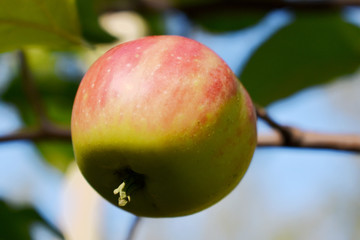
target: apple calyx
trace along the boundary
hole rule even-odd
[[[119,207],[123,207],[130,202],[131,198],[130,195],[134,193],[137,190],[143,187],[144,185],[143,177],[139,174],[135,173],[130,170],[127,177],[123,180],[119,186],[113,191],[114,195],[115,195],[119,194],[118,203]]]
[[[130,203],[130,195],[127,195],[125,190],[124,189],[126,185],[125,181],[121,183],[118,188],[117,188],[113,191],[114,195],[119,194],[118,205],[121,207],[125,206],[129,201]]]

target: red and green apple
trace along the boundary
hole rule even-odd
[[[192,214],[213,205],[232,191],[242,178],[248,168],[256,146],[256,118],[252,102],[247,92],[226,63],[210,49],[197,41],[177,36],[151,36],[121,44],[111,49],[99,58],[88,70],[80,84],[73,107],[71,129],[75,158],[82,173],[92,187],[107,200],[127,211],[139,216],[158,217],[170,217]]]

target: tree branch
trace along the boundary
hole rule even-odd
[[[19,51],[18,55],[19,63],[19,70],[21,74],[22,80],[22,85],[26,96],[32,109],[34,110],[36,119],[38,123],[37,128],[25,128],[7,135],[0,137],[0,142],[12,141],[17,140],[29,140],[36,141],[40,140],[57,139],[71,141],[71,134],[70,129],[60,127],[51,122],[48,118],[46,112],[43,102],[36,88],[34,79],[29,67],[29,65],[25,54],[23,51]]]
[[[0,136],[0,143],[3,142],[19,140],[39,141],[44,140],[58,140],[71,141],[71,133],[70,129],[62,128],[52,125],[51,127],[35,129],[28,129],[26,128],[15,132],[4,136]]]
[[[258,138],[258,147],[287,147],[302,148],[323,149],[327,149],[340,150],[360,153],[360,135],[333,134],[317,133],[318,132],[303,131],[295,128],[291,128],[290,131],[293,137],[297,139],[296,144],[289,145],[285,145],[283,140],[283,136],[279,133],[272,134],[266,135],[260,135]]]
[[[265,109],[259,106],[256,106],[256,112],[257,116],[264,120],[266,123],[276,131],[278,131],[282,136],[282,144],[286,146],[290,146],[296,144],[294,137],[293,139],[293,134],[291,133],[291,129],[288,127],[282,126],[279,124],[268,115]]]
[[[279,131],[266,135],[260,135],[258,138],[258,147],[286,147],[303,148],[326,149],[342,150],[360,153],[360,135],[344,134],[333,134],[305,131],[294,128],[287,127],[286,133],[290,135],[291,141],[288,142],[284,141],[284,135]],[[61,128],[53,126],[51,128],[31,130],[26,129],[4,136],[0,136],[0,143],[3,142],[19,140],[39,141],[48,140],[56,140],[71,141],[71,134],[70,129]]]
[[[262,119],[274,129],[275,133],[271,135],[260,135],[258,138],[258,147],[271,146],[279,146],[305,148],[314,148],[331,149],[360,152],[360,135],[331,134],[303,131],[293,127],[283,126],[270,117],[264,108],[257,106],[256,109],[257,117]],[[20,52],[19,57],[20,61],[20,65],[25,91],[29,99],[30,103],[39,119],[40,123],[37,129],[26,128],[21,130],[4,136],[0,136],[0,142],[20,140],[40,141],[45,140],[58,140],[71,141],[71,131],[67,128],[62,128],[54,124],[48,119],[40,97],[34,85],[34,81],[28,66],[26,58],[23,52]]]
[[[258,118],[262,119],[271,127],[275,130],[275,133],[271,135],[260,135],[258,138],[258,147],[269,146],[282,146],[302,148],[310,148],[331,149],[358,152],[360,153],[360,135],[346,134],[338,134],[320,133],[308,131],[304,131],[293,127],[286,126],[282,126],[269,116],[265,109],[260,107],[261,106],[256,106],[256,111]]]

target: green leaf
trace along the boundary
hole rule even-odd
[[[275,34],[258,49],[250,59],[240,77],[241,80],[256,103],[266,105],[276,100],[287,97],[292,94],[302,89],[315,85],[326,83],[340,76],[354,72],[360,65],[360,28],[343,21],[339,13],[335,12],[303,12],[297,14],[297,17],[293,23],[285,27]]]
[[[268,12],[264,10],[252,10],[230,9],[214,10],[212,11],[205,11],[207,12],[200,11],[195,14],[191,17],[192,21],[200,25],[205,29],[209,31],[216,32],[222,32],[233,31],[245,28],[255,24],[259,22]]]
[[[26,94],[22,86],[22,84],[21,80],[19,76],[15,76],[5,90],[1,97],[4,102],[10,103],[17,107],[17,109],[19,112],[21,117],[25,124],[26,125],[35,125],[36,123],[36,117],[33,109],[30,107],[28,99],[26,98]]]
[[[195,23],[200,25],[205,29],[216,33],[220,33],[230,31],[234,31],[251,26],[259,22],[269,11],[269,7],[283,1],[281,0],[228,0],[171,0],[172,5],[182,11]]]
[[[139,11],[139,12],[144,19],[146,20],[148,28],[148,35],[163,35],[166,33],[165,18],[164,13],[160,11],[146,9],[146,10]]]
[[[144,0],[91,0],[94,2],[95,10],[96,13],[101,13],[108,12],[115,9],[116,10],[127,10],[125,9],[131,10],[135,9],[139,6],[139,2]]]
[[[223,0],[169,0],[164,2],[170,2],[172,6],[179,7],[188,7],[199,6],[203,5],[212,4],[218,2],[225,1]]]
[[[82,34],[85,39],[92,43],[108,43],[112,42],[116,40],[116,38],[112,36],[108,33],[102,29],[98,21],[98,17],[95,11],[94,2],[94,0],[76,0],[79,17],[79,18],[81,25]]]
[[[44,225],[51,230],[63,240],[63,236],[46,221],[40,215],[35,209],[30,207],[16,208],[12,206],[1,200],[0,201],[0,221],[2,225],[0,233],[0,239],[7,240],[7,239],[18,240],[31,240],[30,229],[34,223],[40,223]]]
[[[245,8],[249,5],[253,5],[251,6],[258,5],[264,5],[268,3],[277,3],[287,1],[285,0],[164,0],[160,2],[168,2],[172,4],[173,6],[178,7],[188,7],[203,6],[201,7],[211,6],[215,7],[222,6],[226,5],[229,6],[229,9],[234,6],[238,8],[243,7],[241,8]],[[304,0],[307,1],[309,0]]]
[[[37,142],[36,145],[38,149],[46,161],[51,165],[55,167],[59,170],[63,172],[65,172],[68,168],[69,164],[73,162],[74,160],[74,156],[72,144],[71,142],[52,140],[53,141],[49,141]]]
[[[75,76],[75,79],[69,79],[69,76],[63,76],[56,71],[59,60],[59,55],[46,51],[38,51],[33,50],[27,52],[30,67],[34,80],[34,84],[37,91],[40,95],[42,103],[44,106],[50,120],[58,124],[68,126],[70,126],[72,106],[80,79],[82,75]],[[34,113],[26,94],[20,74],[14,77],[1,97],[4,100],[17,106],[24,121],[28,125],[36,125]]]
[[[54,54],[47,51],[33,50],[27,52],[30,68],[33,74],[35,82],[35,86],[40,96],[48,117],[54,123],[70,128],[72,106],[80,79],[81,75],[76,75],[73,79],[69,79],[69,76],[63,76],[55,71],[60,60],[59,54]],[[11,81],[5,92],[1,96],[2,100],[15,105],[19,111],[20,115],[26,126],[35,128],[38,124],[36,115],[26,95],[21,77],[17,74]],[[57,141],[54,140],[50,141],[37,142],[36,145],[46,161],[60,170],[65,171],[67,167],[74,159],[71,142]]]
[[[72,105],[74,97],[76,92],[77,86],[76,82],[59,81],[61,80],[55,78],[49,79],[48,83],[36,84],[41,95],[47,113],[50,120],[55,123],[70,128]],[[53,140],[51,141],[42,141],[36,142],[36,146],[46,161],[53,166],[62,171],[65,171],[70,163],[73,162],[74,158],[71,142]],[[33,127],[38,124],[36,115],[26,96],[21,83],[21,79],[18,77],[13,79],[9,87],[4,93],[2,97],[3,100],[16,106],[26,126]]]
[[[50,47],[62,48],[74,45],[82,44],[83,42],[80,36],[79,26],[74,0],[2,0],[0,11],[0,52],[8,51],[29,46],[40,45]]]

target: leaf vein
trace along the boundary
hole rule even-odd
[[[46,32],[51,33],[65,39],[70,42],[76,44],[81,44],[83,43],[82,39],[67,32],[63,30],[58,28],[54,28],[53,26],[49,26],[32,22],[23,21],[19,20],[11,19],[1,19],[0,17],[0,25],[6,24],[9,25],[13,25],[22,27],[26,28],[27,27]]]

